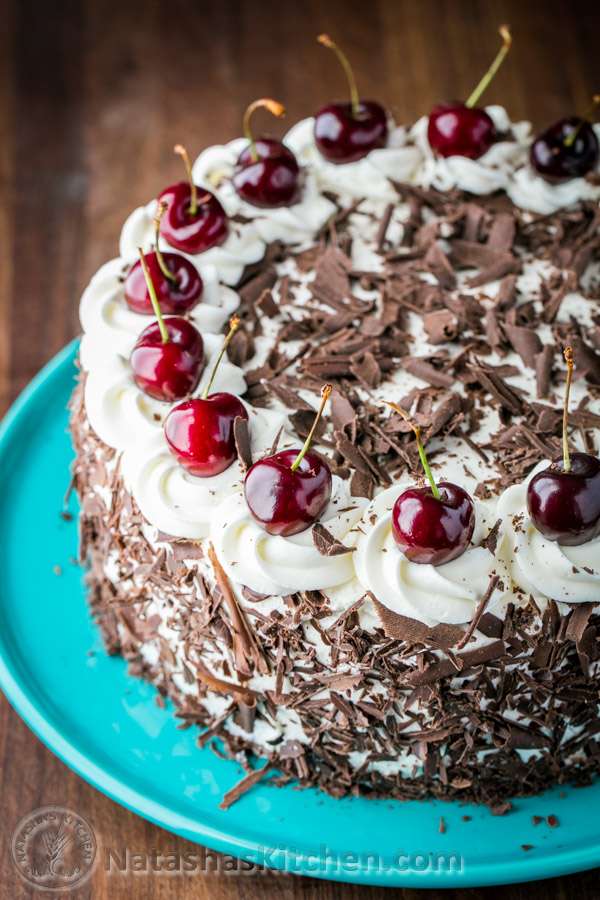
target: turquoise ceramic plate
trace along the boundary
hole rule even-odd
[[[486,809],[434,802],[404,803],[356,799],[334,800],[313,790],[302,791],[260,784],[226,812],[218,808],[219,799],[242,775],[239,767],[195,746],[195,730],[179,731],[171,713],[157,708],[151,687],[127,675],[123,660],[107,658],[86,608],[80,570],[73,563],[77,542],[76,522],[64,522],[59,515],[72,452],[67,431],[66,403],[73,385],[75,345],[70,345],[46,367],[23,394],[3,422],[0,439],[0,686],[14,707],[43,742],[92,785],[135,812],[188,839],[246,859],[294,872],[368,884],[432,887],[481,885],[548,877],[592,867],[600,863],[600,784],[584,789],[555,790],[538,799],[516,800],[513,813],[495,818]],[[531,816],[557,815],[561,827],[532,826]],[[440,816],[445,820],[446,833],[439,833]]]

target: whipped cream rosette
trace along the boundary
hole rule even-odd
[[[481,544],[495,523],[494,508],[475,500],[476,525],[470,546],[456,559],[439,566],[410,562],[396,545],[392,531],[392,508],[397,497],[410,483],[406,481],[390,488],[379,494],[366,510],[362,521],[357,528],[356,549],[354,560],[357,578],[365,590],[372,592],[379,602],[395,613],[416,619],[431,627],[440,624],[464,624],[471,620],[479,601],[485,593],[494,574],[499,575],[500,581],[488,603],[488,610],[497,607],[506,595],[508,584],[508,574],[502,560]]]
[[[392,200],[398,197],[391,181],[412,181],[422,158],[421,150],[410,141],[406,129],[390,125],[387,147],[373,150],[359,161],[338,165],[330,162],[319,152],[314,139],[314,117],[300,121],[289,130],[283,141],[294,152],[299,163],[309,167],[314,174],[320,190],[334,191],[344,197],[363,197],[373,199]]]
[[[494,143],[486,153],[476,159],[459,156],[442,157],[435,154],[429,143],[427,133],[429,120],[427,116],[420,118],[409,133],[422,154],[422,163],[415,175],[416,182],[424,187],[447,191],[455,188],[479,195],[489,194],[501,189],[506,189],[516,169],[526,161],[531,137],[531,127],[529,122],[512,123],[503,107],[494,105],[484,108],[492,119],[500,139]]]
[[[551,600],[567,603],[600,602],[600,538],[575,546],[565,546],[549,540],[538,531],[529,516],[527,508],[527,488],[530,481],[537,473],[549,465],[549,461],[542,461],[530,474],[526,480],[507,489],[498,501],[498,515],[502,517],[506,558],[510,561],[511,576],[516,586],[527,594],[532,594],[537,601]]]
[[[213,247],[199,254],[187,254],[173,248],[161,236],[159,247],[164,252],[177,252],[191,260],[195,265],[204,279],[206,266],[213,267],[220,281],[228,285],[234,286],[238,284],[246,267],[256,264],[264,257],[265,243],[252,223],[240,223],[229,220],[229,232],[227,238],[221,245]],[[138,259],[138,246],[148,253],[153,248],[155,237],[155,229],[154,220],[158,205],[155,199],[145,206],[136,208],[126,220],[122,229],[119,246],[120,254],[125,261],[132,262]]]
[[[157,432],[161,434],[164,419],[174,405],[156,400],[144,393],[134,381],[128,357],[115,352],[85,335],[82,340],[80,354],[82,368],[86,372],[85,391],[85,402],[90,424],[98,436],[109,446],[121,451],[129,447],[136,447]],[[213,392],[225,391],[238,395],[246,391],[246,382],[241,368],[233,364],[225,356],[218,369],[212,387]],[[223,344],[223,336],[204,332],[204,368],[193,396],[200,396],[209,379],[214,364]]]
[[[84,334],[82,353],[85,368],[92,368],[94,358],[105,356],[107,349],[124,357],[128,357],[141,331],[153,321],[153,317],[142,315],[130,309],[125,300],[124,291],[124,278],[130,266],[121,259],[117,258],[103,265],[93,277],[82,295],[79,314]],[[200,300],[189,312],[187,316],[202,334],[207,332],[218,334],[238,307],[240,302],[238,294],[227,286],[219,284],[214,266],[206,266],[203,273],[203,292]]]
[[[600,199],[600,185],[592,183],[588,178],[573,178],[559,182],[551,182],[542,177],[532,168],[531,164],[528,162],[516,171],[506,187],[507,193],[514,204],[523,209],[542,215],[549,215],[563,208],[570,207],[580,201]],[[593,128],[600,142],[600,125],[596,124]],[[600,175],[600,162],[595,169],[595,175]]]
[[[260,593],[271,595],[281,595],[300,591],[326,589],[343,584],[353,577],[352,553],[324,557],[318,550],[312,537],[312,527],[290,537],[269,534],[253,519],[241,490],[226,500],[214,511],[210,536],[218,557],[229,577],[234,581]],[[337,539],[343,541],[361,516],[366,501],[350,496],[347,483],[334,475],[331,500],[318,521]]]
[[[165,533],[179,538],[200,539],[208,536],[216,508],[229,497],[239,491],[243,478],[243,470],[238,460],[217,476],[199,478],[189,473],[171,454],[161,428],[142,443],[128,449],[122,457],[122,469],[124,477],[142,513],[150,524]],[[270,410],[257,410],[244,403],[249,414],[248,425],[253,455],[258,456],[266,452],[286,423],[286,416]]]
[[[248,145],[247,138],[239,138],[224,145],[212,146],[200,154],[193,167],[193,176],[196,183],[214,192],[229,216],[239,216],[250,220],[263,241],[268,244],[278,240],[286,244],[304,244],[310,242],[336,210],[336,206],[319,192],[314,175],[309,172],[302,173],[299,201],[291,205],[265,209],[246,202],[238,195],[231,180],[239,155]]]

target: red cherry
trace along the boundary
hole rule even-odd
[[[502,25],[499,30],[503,43],[492,64],[468,99],[465,103],[457,102],[449,104],[442,104],[435,107],[429,117],[427,136],[431,148],[443,158],[456,155],[476,160],[488,151],[496,139],[496,130],[492,119],[484,109],[475,106],[500,67],[511,46],[512,40],[508,26]]]
[[[561,120],[540,134],[533,143],[530,150],[531,165],[542,177],[551,182],[558,182],[584,176],[597,166],[599,155],[599,145],[594,129],[588,120],[575,116]]]
[[[145,259],[155,287],[162,312],[178,314],[187,312],[201,300],[203,289],[203,282],[194,265],[187,259],[179,254],[171,253],[161,254],[165,266],[171,275],[168,279],[159,264],[156,252],[145,253]],[[125,299],[128,305],[134,312],[146,315],[153,315],[153,309],[141,264],[138,260],[130,269],[125,282]]]
[[[171,410],[164,423],[164,432],[170,450],[191,474],[201,477],[209,477],[217,475],[229,468],[237,456],[234,434],[234,423],[236,418],[248,419],[247,411],[239,399],[230,393],[222,392],[208,395],[219,365],[232,338],[241,321],[235,315],[230,322],[230,329],[215,363],[210,378],[202,396],[182,403]]]
[[[153,322],[140,334],[132,351],[130,359],[134,379],[139,388],[155,399],[170,402],[180,399],[191,393],[198,384],[204,361],[203,341],[199,332],[188,320],[178,317],[167,317],[163,321],[168,338],[165,343],[159,322]]]
[[[314,434],[325,405],[332,391],[331,385],[325,385],[322,390],[322,400],[311,429],[301,450],[295,449],[281,451],[257,461],[247,472],[244,483],[244,491],[247,504],[254,519],[269,533],[274,535],[289,536],[302,532],[315,522],[328,505],[332,489],[332,478],[330,469],[323,459],[309,449]]]
[[[441,565],[461,555],[469,545],[475,525],[475,511],[473,502],[468,493],[461,487],[448,482],[442,482],[438,485],[439,497],[435,497],[430,487],[409,488],[398,497],[392,510],[392,530],[395,541],[407,558],[413,562],[426,564]]]
[[[167,416],[164,426],[165,436],[170,449],[183,467],[195,476],[204,477],[215,476],[226,470],[233,463],[237,456],[233,426],[237,416],[248,420],[248,413],[238,397],[226,392],[213,393],[205,399],[197,398],[186,401],[173,408]]]
[[[576,546],[594,539],[600,535],[600,459],[580,452],[571,454],[569,472],[565,471],[563,459],[552,461],[550,466],[535,475],[529,483],[527,490],[527,505],[530,516],[535,526],[545,537],[562,545]]]
[[[198,198],[198,187],[193,183],[189,158],[184,148],[177,144],[175,149],[184,159],[189,178],[188,182],[179,182],[163,190],[158,199],[167,203],[167,210],[160,227],[160,232],[169,244],[179,250],[192,254],[198,254],[223,243],[228,235],[228,222],[226,214],[218,200],[212,193],[203,190]]]
[[[567,366],[567,375],[563,413],[563,458],[552,462],[550,466],[535,475],[529,483],[527,490],[527,505],[530,516],[537,529],[550,540],[569,546],[576,546],[600,536],[600,460],[588,454],[579,452],[571,454],[569,450],[568,433],[568,409],[574,364],[572,347],[565,347],[564,356]]]
[[[320,35],[317,39],[319,43],[335,52],[344,69],[350,87],[351,101],[344,103],[333,103],[325,106],[316,114],[314,130],[315,142],[321,153],[330,162],[338,164],[353,162],[362,158],[375,149],[385,147],[388,135],[387,114],[381,105],[373,101],[361,101],[352,70],[346,57],[328,35]]]
[[[248,146],[240,153],[232,180],[237,193],[247,202],[258,207],[272,208],[290,205],[296,201],[299,193],[299,176],[300,170],[294,154],[280,141],[268,138],[254,139],[250,126],[250,119],[255,110],[264,107],[277,117],[286,114],[283,105],[269,98],[262,98],[251,103],[246,110],[244,117],[244,133],[248,140]]]
[[[428,129],[428,141],[433,150],[441,156],[446,157],[457,155],[473,159],[477,159],[489,150],[496,137],[496,130],[492,119],[484,109],[476,107],[472,108],[458,102],[453,104],[436,106],[429,116]]]
[[[332,487],[332,477],[328,465],[314,453],[307,451],[296,470],[291,468],[300,453],[298,449],[281,451],[258,461],[249,469],[244,482],[244,490],[247,503],[254,519],[269,533],[275,535],[290,536],[305,530],[315,522],[329,503]]]

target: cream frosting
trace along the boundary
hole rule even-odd
[[[213,266],[219,279],[227,285],[235,286],[239,283],[245,268],[259,262],[264,255],[265,243],[252,223],[239,224],[230,220],[228,237],[221,245],[195,255],[183,253],[170,246],[163,238],[159,239],[161,250],[181,253],[195,264],[204,279],[205,266]],[[138,258],[138,246],[146,252],[153,248],[155,235],[154,217],[157,209],[157,201],[153,200],[145,206],[136,208],[126,220],[122,229],[119,248],[121,257],[128,262],[132,262]]]
[[[123,281],[129,267],[118,258],[104,264],[93,277],[82,295],[79,312],[81,325],[86,336],[83,353],[87,363],[83,367],[90,368],[94,357],[98,355],[101,361],[106,354],[107,346],[112,352],[128,357],[141,331],[153,321],[153,316],[145,316],[131,310],[125,301]],[[189,312],[189,317],[201,333],[219,333],[225,324],[238,307],[240,302],[238,294],[227,286],[219,284],[214,267],[208,265],[204,270],[202,300]]]
[[[336,211],[336,206],[319,192],[314,174],[304,171],[301,178],[301,192],[297,203],[290,206],[267,209],[257,207],[242,200],[232,184],[231,179],[238,157],[248,143],[246,139],[240,138],[223,145],[212,146],[200,154],[193,167],[193,176],[196,183],[215,192],[229,216],[240,216],[251,220],[258,234],[267,244],[277,240],[289,244],[303,244],[311,240],[316,233]]]
[[[560,183],[550,183],[536,173],[529,162],[516,171],[507,185],[507,192],[513,203],[521,208],[543,215],[549,215],[563,208],[568,207],[582,200],[600,200],[600,185],[595,185],[584,178],[574,178]],[[596,124],[593,128],[600,143],[600,125]],[[600,160],[594,173],[600,174]]]
[[[215,514],[215,508],[233,494],[239,491],[244,474],[238,460],[217,476],[203,478],[192,475],[181,465],[170,451],[161,430],[155,430],[146,442],[125,451],[122,460],[122,470],[125,480],[145,518],[160,531],[179,538],[202,539],[209,535],[211,522]],[[280,429],[286,425],[286,418],[280,414],[269,410],[257,410],[245,404],[249,417],[249,429],[254,456],[259,456],[268,450]]]
[[[421,117],[413,127],[410,134],[416,144],[421,150],[423,162],[416,174],[416,182],[426,187],[433,187],[441,191],[457,188],[479,195],[489,194],[501,189],[506,189],[514,172],[526,159],[531,138],[531,127],[529,122],[512,123],[503,107],[494,105],[486,107],[486,112],[490,115],[499,134],[510,134],[509,139],[498,141],[482,156],[474,160],[459,156],[442,157],[435,154],[430,145],[427,136],[428,116]]]
[[[410,484],[401,482],[378,495],[368,508],[357,530],[355,564],[357,577],[364,589],[372,592],[379,601],[393,612],[416,619],[430,626],[441,623],[458,624],[469,622],[472,618],[477,604],[487,589],[493,574],[506,575],[504,564],[486,548],[479,545],[494,523],[493,509],[476,500],[476,528],[470,545],[461,556],[440,566],[415,563],[408,560],[395,543],[392,532],[392,509],[397,496]],[[502,586],[496,589],[487,609],[497,605],[503,597],[508,579],[504,578]]]
[[[320,189],[334,191],[342,196],[362,197],[393,200],[397,195],[389,179],[397,181],[411,181],[421,160],[421,152],[409,139],[406,129],[391,124],[387,147],[372,151],[360,160],[352,163],[337,165],[326,160],[317,148],[314,138],[314,118],[310,117],[300,121],[289,130],[284,139],[285,143],[292,149],[300,163],[309,167],[314,173]]]
[[[563,546],[547,539],[536,529],[528,514],[526,498],[528,484],[535,474],[548,466],[550,461],[543,461],[534,469],[526,480],[507,489],[498,501],[498,515],[502,517],[506,546],[505,555],[511,562],[511,574],[514,582],[522,590],[538,599],[569,603],[600,602],[600,538],[577,546]]]
[[[260,593],[272,595],[282,595],[303,590],[327,589],[344,583],[353,577],[352,553],[327,557],[319,553],[313,540],[311,528],[288,538],[269,534],[255,522],[241,491],[227,499],[215,510],[211,531],[211,539],[222,565],[231,579]],[[360,498],[351,498],[346,483],[334,475],[331,500],[319,521],[341,542],[361,516],[365,501]]]
[[[133,378],[129,360],[118,353],[106,350],[93,334],[85,334],[81,342],[80,355],[82,367],[87,374],[85,385],[85,406],[92,428],[105,443],[119,451],[140,446],[156,432],[162,433],[162,425],[165,417],[174,404],[166,403],[153,399],[137,387]],[[218,368],[212,391],[228,391],[234,394],[244,394],[246,383],[242,370],[225,357]],[[205,361],[204,368],[194,396],[201,394],[209,379],[214,363],[223,343],[223,336],[203,334]]]

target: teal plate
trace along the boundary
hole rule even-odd
[[[239,766],[195,746],[196,730],[180,731],[171,711],[158,708],[151,686],[127,675],[123,660],[107,657],[86,607],[80,569],[72,561],[77,552],[77,527],[59,517],[72,453],[67,428],[66,404],[74,384],[74,343],[52,360],[19,398],[0,429],[0,686],[18,713],[45,744],[84,779],[121,804],[161,826],[188,839],[247,860],[296,873],[365,884],[428,887],[465,887],[546,878],[600,865],[600,782],[588,788],[553,790],[538,798],[515,800],[513,812],[496,818],[487,809],[450,803],[375,801],[353,798],[338,801],[311,789],[278,788],[263,781],[227,811],[219,810],[219,800],[244,774]],[[561,826],[532,825],[531,816],[557,815]],[[443,816],[446,833],[438,831]]]

